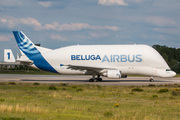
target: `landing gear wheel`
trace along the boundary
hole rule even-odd
[[[88,80],[90,81],[88,82],[94,82],[94,79],[92,78]]]
[[[94,82],[98,82],[99,81],[97,77],[96,79],[95,77]]]
[[[102,78],[98,78],[98,81],[101,82],[102,80]]]
[[[153,82],[155,80],[152,78],[151,77],[150,82]]]
[[[102,80],[102,78],[100,78],[100,75],[96,75],[98,76],[95,78],[95,74],[94,73],[91,79],[89,79],[89,82],[101,82]]]

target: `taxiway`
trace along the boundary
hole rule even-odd
[[[109,79],[105,77],[101,78],[104,80],[101,82],[89,82],[89,78],[91,78],[91,76],[87,76],[69,75],[30,75],[12,74],[0,74],[0,82],[21,82],[36,83],[34,82],[42,83],[46,83],[51,84],[60,83],[77,84],[82,84],[107,85],[146,85],[153,84],[158,85],[163,84],[161,85],[168,84],[180,84],[180,78],[176,77],[172,78],[155,78],[155,80],[154,82],[150,82],[149,79],[149,77],[130,77],[119,79]]]

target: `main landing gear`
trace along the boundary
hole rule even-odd
[[[150,79],[150,82],[153,82],[154,80],[154,78],[152,76]]]
[[[102,81],[102,77],[101,79],[99,74],[96,79],[94,74],[93,76],[90,80],[89,78],[89,82],[101,82]]]

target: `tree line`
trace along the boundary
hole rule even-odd
[[[171,69],[177,73],[180,73],[180,49],[178,49],[170,47],[163,45],[165,46],[157,45],[153,45],[152,47],[158,51],[165,60]]]

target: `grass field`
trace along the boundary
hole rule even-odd
[[[42,120],[59,120],[57,119],[66,120],[121,120],[174,120],[180,119],[180,85],[160,85],[156,86],[152,85],[144,86],[110,86],[88,85],[71,85],[63,83],[50,85],[51,84],[27,83],[17,83],[12,82],[8,83],[0,83],[0,119],[5,120],[29,120],[33,119]]]

